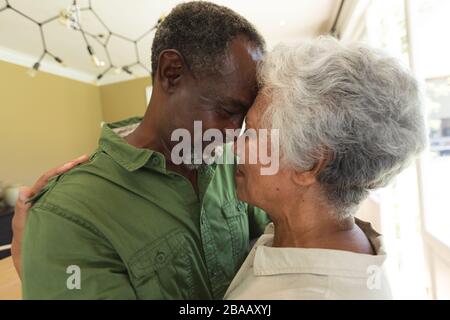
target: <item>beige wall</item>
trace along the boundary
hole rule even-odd
[[[27,68],[0,61],[0,181],[8,183],[21,183],[30,184],[45,171],[54,166],[85,153],[91,153],[96,146],[102,119],[102,112],[99,88],[95,86],[41,72],[34,78],[30,78],[26,73]]]
[[[7,183],[31,184],[43,173],[49,169],[85,153],[90,153],[95,150],[100,132],[100,125],[101,121],[110,122],[134,116],[140,116],[144,114],[146,107],[146,87],[152,83],[150,78],[142,78],[100,87],[41,72],[34,78],[29,77],[26,72],[28,68],[0,61],[0,182]]]
[[[124,82],[102,86],[100,88],[100,92],[103,110],[103,117],[105,122],[112,122],[124,119],[133,116],[143,116],[146,109],[146,89],[151,83],[151,77],[146,78],[141,78]]]

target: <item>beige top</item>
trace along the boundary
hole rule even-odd
[[[372,228],[370,224],[357,219],[356,222],[369,239],[377,255],[360,254],[347,251],[323,249],[295,248],[279,248],[271,247],[274,235],[274,228],[273,224],[268,225],[264,233],[258,240],[233,280],[225,295],[224,299],[344,299],[392,299],[390,288],[383,265],[386,259],[386,254],[383,247],[381,235]]]

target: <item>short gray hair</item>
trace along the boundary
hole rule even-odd
[[[332,37],[322,37],[293,46],[280,45],[267,55],[258,70],[260,84],[270,95],[271,103],[263,117],[263,121],[268,127],[280,129],[280,141],[283,166],[290,166],[295,169],[308,170],[327,152],[332,159],[318,177],[328,201],[335,206],[341,219],[353,215],[361,201],[367,197],[369,190],[385,186],[410,163],[411,159],[424,148],[426,141],[420,91],[416,80],[399,61],[379,51],[360,44],[345,45]]]
[[[176,49],[182,54],[190,70],[197,75],[210,75],[216,73],[222,66],[226,56],[229,44],[239,36],[244,36],[247,40],[255,45],[263,52],[265,51],[265,41],[252,24],[239,14],[226,7],[205,1],[190,1],[176,6],[158,27],[152,45],[152,74],[154,75],[158,66],[158,59],[162,51],[169,49]]]

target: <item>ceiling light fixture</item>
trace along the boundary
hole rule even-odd
[[[61,10],[59,14],[40,22],[27,15],[11,5],[9,0],[5,0],[6,6],[0,9],[0,13],[7,10],[11,10],[30,21],[34,23],[39,27],[43,51],[39,58],[27,72],[31,77],[35,77],[41,65],[43,59],[47,56],[51,57],[54,61],[63,66],[65,66],[62,59],[52,53],[48,49],[43,26],[55,20],[58,20],[69,29],[80,32],[85,43],[87,52],[95,66],[99,68],[104,68],[107,64],[97,56],[88,38],[96,42],[104,48],[108,64],[107,68],[97,75],[96,81],[100,80],[107,74],[111,72],[115,74],[119,74],[123,72],[133,77],[137,76],[129,69],[135,66],[139,66],[151,75],[151,70],[143,63],[138,51],[138,43],[145,37],[157,29],[164,19],[164,15],[160,17],[155,25],[148,30],[135,40],[129,38],[111,31],[97,13],[92,6],[92,0],[89,0],[88,7],[80,8],[76,0],[73,0],[72,4],[66,9]],[[111,56],[107,46],[112,37],[116,37],[133,44],[136,59],[133,63],[123,66],[117,66],[112,63]],[[107,30],[107,34],[93,34],[82,28],[80,16],[83,11],[90,11],[103,27]]]

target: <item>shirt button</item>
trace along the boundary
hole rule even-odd
[[[165,262],[165,254],[163,252],[159,251],[156,256],[155,258],[157,263],[159,263],[160,264]]]
[[[155,166],[159,165],[160,161],[160,159],[156,156],[151,159],[151,164]]]

